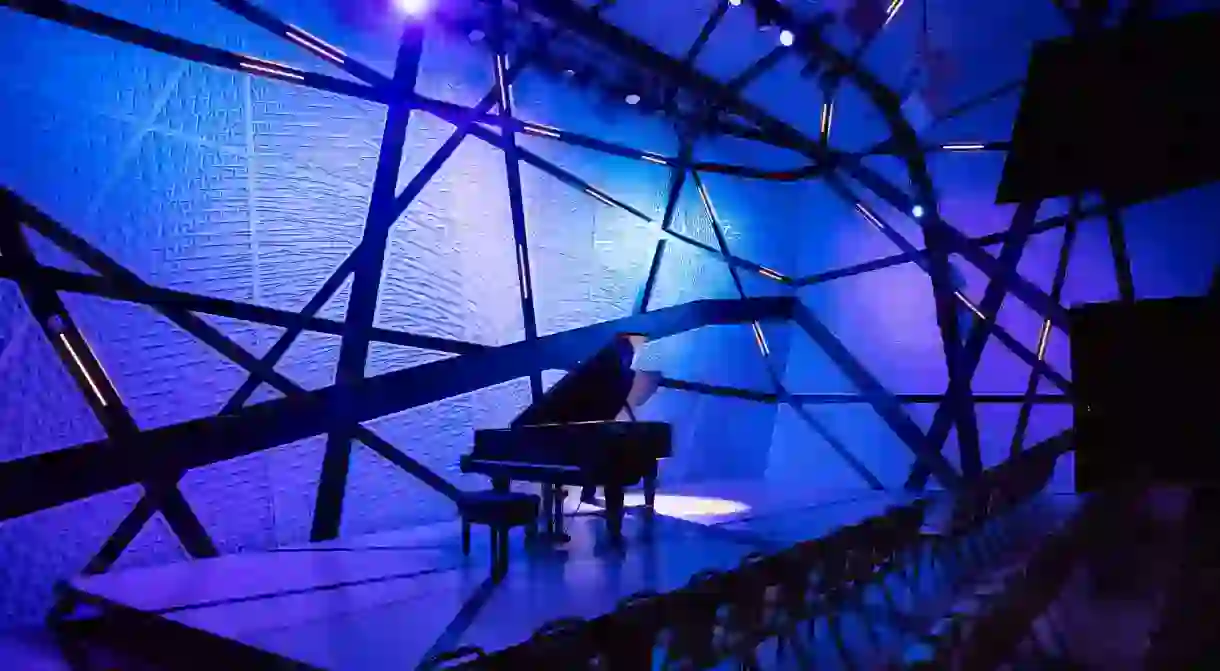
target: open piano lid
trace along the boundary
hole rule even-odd
[[[514,428],[533,425],[606,421],[614,421],[626,407],[638,407],[652,396],[660,382],[660,374],[634,371],[631,367],[637,353],[647,341],[647,336],[625,333],[618,335],[592,357],[563,377],[536,401],[524,410],[510,425]]]

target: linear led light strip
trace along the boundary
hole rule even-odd
[[[976,151],[985,149],[987,145],[980,143],[953,143],[942,145],[941,149],[948,151]]]
[[[274,62],[247,56],[240,64],[243,68],[299,81],[304,81],[305,77],[295,72],[290,71],[284,66]]]
[[[502,106],[502,112],[505,112],[512,107],[511,93],[510,88],[506,82],[507,58],[501,54],[497,54],[495,61],[496,73],[496,78],[499,89]]]
[[[857,203],[855,206],[858,211],[864,218],[880,230],[884,231],[886,227],[872,212],[861,203]]]
[[[585,190],[588,194],[605,204],[612,207],[619,207],[618,204],[613,201],[607,196],[591,187],[587,187]]]
[[[533,123],[523,124],[523,132],[534,135],[558,139],[562,137],[561,132],[557,129]]]
[[[524,258],[524,254],[522,246],[518,244],[517,249],[517,261],[520,283],[522,292],[523,300],[529,300],[530,296],[529,291],[527,274],[525,269]]]
[[[980,310],[968,299],[959,291],[955,291],[954,296],[958,298],[962,303],[978,317],[986,322],[986,318]]]
[[[284,34],[289,38],[316,54],[339,64],[344,64],[346,56],[345,52],[301,29],[295,26],[290,25],[291,30]]]
[[[1049,336],[1051,331],[1051,324],[1050,320],[1046,320],[1043,324],[1039,339],[1037,354],[1038,361],[1044,360],[1044,358],[1049,340]]]
[[[887,25],[893,19],[904,4],[904,0],[893,0],[888,9],[887,10],[887,18],[884,25]]]
[[[834,105],[832,101],[828,101],[823,103],[822,107],[820,133],[822,138],[825,139],[830,135],[834,109]]]
[[[756,341],[764,357],[768,357],[770,353],[768,345],[760,323],[756,321],[751,324],[755,335]]]
[[[777,281],[783,281],[786,279],[777,272],[765,267],[761,267],[757,268],[759,273],[764,276]]]
[[[108,405],[106,399],[92,377],[68,339],[62,331],[59,335],[61,341],[85,379],[88,385],[102,406]],[[92,352],[86,341],[85,346]]]
[[[640,158],[647,161],[660,165],[669,165],[668,161],[662,157],[647,153],[641,151]]]

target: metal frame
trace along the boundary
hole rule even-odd
[[[387,105],[388,115],[363,240],[298,313],[150,286],[9,190],[0,191],[0,277],[15,280],[44,330],[54,315],[64,320],[64,333],[77,334],[57,292],[85,293],[148,305],[244,369],[249,376],[218,416],[140,432],[111,387],[95,395],[90,385],[105,373],[94,357],[56,349],[108,432],[109,439],[0,464],[0,521],[142,482],[146,493],[87,569],[105,571],[157,510],[164,510],[172,528],[195,557],[216,552],[174,483],[186,471],[315,435],[329,434],[311,535],[316,541],[338,535],[352,439],[358,440],[450,500],[461,495],[455,487],[360,423],[519,377],[530,377],[533,394],[541,393],[541,370],[571,366],[619,330],[662,337],[712,324],[752,324],[776,389],[767,393],[666,378],[662,384],[671,389],[790,406],[871,488],[883,486],[806,407],[812,405],[866,402],[917,457],[911,484],[921,486],[931,474],[949,489],[981,472],[974,403],[1021,403],[1023,419],[1012,442],[1019,450],[1032,404],[1070,402],[1070,381],[1043,362],[1046,337],[1067,325],[1060,298],[1075,229],[1086,217],[1107,219],[1123,298],[1135,296],[1117,206],[1111,203],[1036,222],[1037,204],[1022,205],[1008,231],[971,239],[942,219],[924,155],[946,148],[924,146],[901,114],[899,96],[860,66],[866,45],[849,56],[823,40],[819,22],[804,22],[775,0],[750,0],[758,16],[794,32],[795,45],[773,51],[728,82],[716,81],[693,66],[730,6],[721,0],[684,57],[672,58],[602,19],[609,0],[589,9],[569,0],[518,0],[510,17],[501,0],[477,0],[488,9],[494,88],[473,108],[432,99],[414,92],[423,30],[407,29],[392,77],[324,47],[320,41],[247,0],[214,0],[221,6],[345,71],[359,81],[350,81],[190,42],[59,0],[4,3],[9,9],[194,62]],[[524,341],[497,347],[376,328],[373,324],[389,230],[468,136],[504,150],[525,327]],[[657,245],[631,317],[542,337],[537,334],[520,177],[522,161],[601,202],[650,223],[649,215],[517,144],[518,132],[671,168],[671,177]],[[867,208],[861,212],[901,250],[894,256],[802,278],[787,277],[732,254],[700,173],[782,181],[821,178],[848,204],[859,206],[858,184],[901,213],[924,207],[925,249],[917,249]],[[814,313],[793,298],[748,298],[738,271],[747,270],[792,289],[913,262],[930,276],[950,379],[945,395],[895,394],[886,389]],[[619,56],[622,66],[655,78],[663,92],[655,109],[673,117],[681,140],[678,156],[664,156],[515,118],[511,97],[512,80],[526,67],[552,67],[544,43],[521,45],[513,22],[545,18],[539,40],[573,39]],[[746,84],[789,54],[866,93],[890,127],[890,138],[859,154],[839,152],[823,137],[809,137],[740,96]],[[791,320],[827,353],[861,392],[855,395],[799,394],[785,389],[765,345],[761,322]],[[681,244],[728,265],[740,299],[700,302],[650,312],[648,305],[668,245]],[[275,371],[275,365],[306,329],[343,336],[337,384],[311,393]],[[708,134],[726,134],[793,150],[810,162],[785,170],[692,161],[695,141]],[[1024,396],[973,395],[969,385],[990,335],[1031,366],[1030,384]],[[457,126],[449,138],[401,192],[395,192],[406,130],[413,110],[431,114]],[[1060,227],[1067,228],[1054,287],[1049,295],[1017,273],[1017,260],[1030,235]],[[386,342],[447,352],[460,356],[366,379],[364,367],[371,342]],[[257,358],[196,316],[200,312],[287,328],[266,354]],[[712,220],[715,247],[670,230],[681,192],[691,180]],[[994,322],[1000,306],[1009,293],[1046,320],[1036,353]],[[42,266],[32,257],[20,227],[36,230],[99,274],[89,275]],[[948,265],[955,256],[977,267],[990,281],[981,306],[972,306],[954,287]],[[892,154],[906,162],[914,196],[863,164],[864,156]],[[322,319],[316,314],[351,276],[352,294],[344,322]],[[912,402],[940,404],[932,429],[926,436],[901,407]],[[1014,81],[958,106],[939,119],[950,119],[1020,88]],[[963,441],[961,474],[940,454],[953,425]],[[265,382],[286,395],[282,400],[246,405],[255,389]],[[957,318],[964,305],[978,316],[964,343]],[[1048,379],[1064,396],[1037,395],[1037,379]],[[1005,150],[1005,141],[984,142],[984,150]],[[1002,242],[999,259],[984,249]],[[614,81],[590,84],[614,89]]]

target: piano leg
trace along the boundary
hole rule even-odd
[[[655,502],[657,473],[655,466],[644,476],[644,498],[646,508],[651,511],[654,507]]]
[[[552,485],[547,483],[540,484],[542,496],[541,508],[540,512],[546,519],[545,534],[549,537],[554,535],[555,531],[553,508],[554,489]]]
[[[554,534],[557,541],[562,542],[566,542],[570,540],[565,531],[564,514],[563,516],[564,499],[567,493],[562,486],[555,485],[554,488],[553,504]]]
[[[621,543],[623,539],[622,531],[624,512],[625,493],[622,485],[606,485],[603,490],[604,497],[606,502],[605,514],[608,528],[611,539],[615,544]]]

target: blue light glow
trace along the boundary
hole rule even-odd
[[[912,215],[916,218],[922,218],[925,212],[924,209],[921,205],[915,205],[912,209]]]

